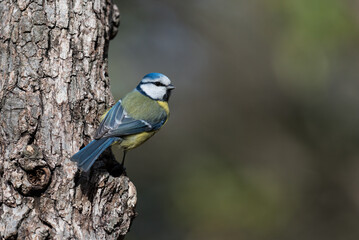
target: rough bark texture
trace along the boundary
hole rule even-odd
[[[79,172],[75,164],[68,159],[84,145],[89,142],[98,124],[98,118],[113,102],[110,92],[107,71],[107,52],[109,41],[116,34],[119,21],[119,10],[110,0],[1,0],[0,5],[0,234],[0,239],[54,239],[113,239],[122,238],[128,231],[136,202],[136,191],[134,186],[125,175],[115,176],[109,174],[103,161],[99,161],[89,173]],[[107,153],[107,158],[112,158],[111,154]]]

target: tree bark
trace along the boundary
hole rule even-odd
[[[109,87],[107,56],[109,41],[116,34],[119,21],[119,12],[116,6],[109,0],[1,0],[0,5],[0,188],[0,239],[122,239],[129,229],[131,221],[135,215],[136,189],[127,177],[108,174],[108,164],[112,168],[112,155],[108,151],[101,159],[109,159],[108,163],[99,160],[88,174],[78,171],[76,164],[68,160],[72,155],[89,142],[98,125],[98,118],[113,102]]]

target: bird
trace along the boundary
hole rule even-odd
[[[124,170],[124,164],[127,151],[136,148],[153,136],[167,121],[170,114],[168,102],[172,90],[175,88],[168,77],[160,73],[150,73],[145,75],[135,89],[121,99],[100,118],[101,121],[92,141],[70,158],[74,162],[76,162],[79,168],[87,172],[105,149],[112,145],[119,145],[123,152],[123,156],[121,165]]]

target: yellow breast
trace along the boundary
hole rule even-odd
[[[124,137],[122,142],[120,142],[119,146],[125,150],[129,150],[135,148],[143,143],[151,137],[157,132],[155,131],[151,132],[144,132],[137,134],[131,135]]]
[[[157,102],[165,111],[167,115],[168,117],[170,113],[168,103],[164,101],[157,101]]]

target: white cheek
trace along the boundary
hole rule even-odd
[[[159,87],[152,84],[143,84],[142,86],[141,84],[141,89],[149,96],[154,99],[163,99],[166,93],[166,88],[164,87]]]

